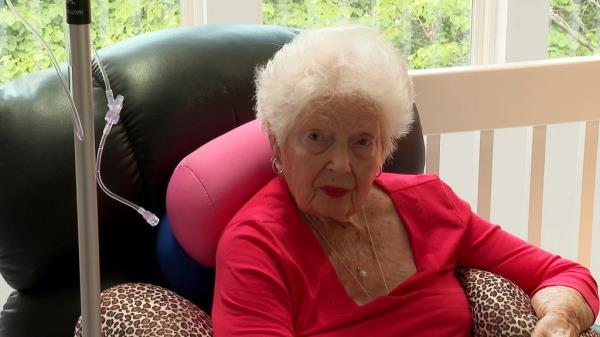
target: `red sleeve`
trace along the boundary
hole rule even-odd
[[[552,254],[522,240],[501,229],[498,225],[494,225],[472,212],[469,205],[455,194],[446,184],[442,183],[444,191],[456,210],[458,215],[466,225],[465,232],[459,244],[457,251],[457,262],[459,266],[470,267],[489,271],[507,278],[519,286],[530,296],[542,288],[557,285],[571,287],[578,291],[585,299],[596,317],[599,311],[598,288],[596,283],[588,269],[579,264]]]
[[[280,251],[271,234],[265,225],[251,222],[236,223],[227,228],[219,241],[216,258],[216,274],[212,313],[212,319],[215,336],[220,337],[238,336],[289,337],[294,336],[292,318],[292,307],[281,264],[283,260]]]

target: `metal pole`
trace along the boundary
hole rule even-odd
[[[69,24],[71,71],[71,90],[75,104],[79,112],[84,134],[84,141],[80,141],[75,136],[75,152],[77,204],[79,260],[82,327],[83,337],[101,337],[100,296],[100,280],[98,230],[97,191],[95,173],[95,144],[92,87],[90,34],[90,4],[89,0],[80,1],[76,0],[66,0],[67,23]]]

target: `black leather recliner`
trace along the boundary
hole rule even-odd
[[[126,97],[120,123],[114,127],[106,146],[102,169],[104,181],[111,189],[161,216],[165,213],[165,193],[171,173],[182,158],[206,142],[254,118],[253,105],[253,76],[256,65],[266,62],[278,49],[295,35],[296,31],[285,27],[244,25],[224,25],[172,29],[142,35],[103,49],[99,53],[107,69],[113,91]],[[54,70],[49,69],[25,76],[0,88],[0,273],[15,290],[10,296],[0,315],[0,337],[71,337],[80,311],[79,293],[75,181],[73,148],[74,136],[66,98]],[[170,287],[160,273],[155,253],[156,229],[151,227],[134,211],[98,193],[102,290],[119,283],[138,281]],[[410,135],[402,141],[392,161],[387,163],[386,172],[422,173],[424,162],[424,144],[418,117]],[[100,70],[94,66],[94,109],[97,142],[100,137],[107,108]],[[194,299],[203,309],[210,310],[210,288],[206,298]]]

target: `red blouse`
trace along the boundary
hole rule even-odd
[[[360,306],[349,296],[319,242],[297,213],[284,180],[276,177],[258,192],[238,213],[226,228],[218,245],[216,267],[216,281],[212,317],[216,337],[241,336],[316,336],[324,337],[343,336],[413,336],[471,336],[472,322],[468,301],[453,271],[458,266],[479,268],[507,277],[531,295],[541,288],[552,285],[562,285],[574,288],[582,294],[596,315],[598,311],[597,285],[587,269],[575,263],[544,251],[517,238],[474,214],[467,203],[456,196],[450,188],[435,176],[383,174],[375,182],[389,194],[408,232],[417,272],[386,294]]]

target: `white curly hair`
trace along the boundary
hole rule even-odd
[[[376,30],[363,26],[353,25],[302,31],[291,41],[285,45],[263,66],[257,67],[255,80],[256,86],[256,115],[263,128],[270,136],[274,136],[278,144],[283,144],[298,115],[308,105],[318,100],[352,96],[361,97],[376,107],[380,117],[383,158],[388,158],[395,148],[396,140],[408,133],[413,119],[412,107],[414,100],[412,83],[408,74],[406,63],[394,46],[383,38]]]

